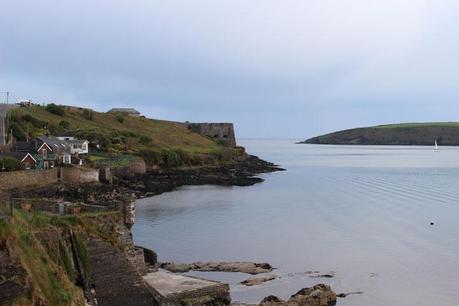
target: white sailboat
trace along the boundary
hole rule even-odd
[[[439,149],[438,146],[436,139],[435,141],[435,150],[438,150]]]

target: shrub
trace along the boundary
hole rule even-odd
[[[142,157],[148,166],[149,165],[159,165],[163,163],[162,155],[159,151],[152,149],[146,148],[138,151],[138,156]]]
[[[66,129],[70,128],[70,124],[69,122],[65,120],[61,120],[59,123],[59,127],[64,128],[62,129]]]
[[[65,113],[65,111],[63,107],[55,104],[54,103],[50,103],[45,107],[46,111],[47,111],[56,115],[63,116]]]
[[[121,123],[123,123],[125,119],[125,116],[122,114],[117,114],[116,116],[116,120]]]
[[[151,137],[143,135],[144,136],[141,136],[139,140],[141,144],[146,145],[150,143],[152,141]]]
[[[31,124],[35,127],[39,128],[43,128],[46,124],[46,122],[40,120],[35,118],[29,114],[24,114],[21,118],[22,120],[27,122]]]
[[[7,171],[11,171],[18,170],[22,167],[21,166],[20,162],[16,159],[11,157],[5,157],[0,159],[0,170]]]
[[[83,117],[87,119],[87,120],[91,120],[92,122],[93,118],[93,111],[89,109],[84,109],[83,112]]]
[[[21,141],[25,141],[27,138],[27,134],[20,125],[16,124],[17,123],[12,123],[9,128],[10,129],[12,130],[13,136],[16,140]]]
[[[182,166],[184,164],[183,157],[184,153],[182,150],[170,149],[166,149],[162,151],[163,159],[163,163],[165,167],[169,168],[173,168]]]

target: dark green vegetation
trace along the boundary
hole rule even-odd
[[[11,171],[20,169],[20,163],[17,159],[10,157],[2,157],[4,158],[0,158],[0,169],[3,171]]]
[[[37,136],[48,135],[71,134],[91,142],[92,152],[99,152],[99,159],[113,160],[122,154],[130,154],[144,158],[148,164],[163,167],[195,166],[217,164],[224,162],[230,162],[245,152],[240,148],[228,148],[219,143],[188,130],[186,126],[178,123],[116,114],[99,113],[88,109],[50,104],[44,107],[40,106],[23,107],[12,110],[10,128],[16,141],[23,141]]]
[[[53,216],[38,212],[28,212],[21,210],[15,210],[11,221],[0,220],[0,254],[7,253],[24,271],[23,275],[18,274],[16,281],[23,286],[23,293],[13,301],[11,305],[85,305],[83,289],[75,285],[78,275],[70,242],[69,234],[71,229],[75,245],[75,251],[82,264],[82,268],[85,275],[90,275],[91,267],[84,241],[92,237],[101,238],[116,245],[121,243],[113,227],[122,222],[121,213],[115,212],[85,214],[74,216]]]
[[[433,146],[435,141],[440,145],[459,145],[459,123],[455,122],[440,122],[438,123],[410,123],[376,126],[372,127],[358,128],[340,131],[323,135],[308,139],[301,143],[318,144],[330,144],[353,145],[424,145]]]

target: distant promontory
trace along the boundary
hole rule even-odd
[[[349,145],[434,145],[436,140],[438,145],[459,146],[459,122],[435,122],[433,123],[410,123],[383,125],[370,127],[357,128],[339,131],[311,138],[299,143],[314,144],[326,144]]]

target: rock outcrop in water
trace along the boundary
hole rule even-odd
[[[260,285],[266,282],[268,282],[274,280],[278,278],[276,275],[270,275],[263,277],[251,278],[243,281],[240,283],[246,286],[253,286]]]
[[[270,264],[266,263],[240,262],[199,262],[188,264],[184,264],[169,262],[165,263],[161,263],[159,266],[160,268],[176,273],[182,273],[191,271],[212,272],[238,272],[250,274],[254,275],[259,274],[270,272],[274,269]]]
[[[330,306],[336,304],[336,295],[329,286],[323,284],[319,284],[310,288],[306,288],[302,289],[294,295],[287,301],[283,301],[283,300],[275,296],[269,296],[262,300],[259,306]]]

